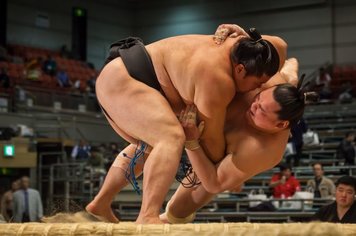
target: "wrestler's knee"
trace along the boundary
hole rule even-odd
[[[172,224],[179,224],[192,223],[195,218],[196,214],[195,212],[185,217],[177,217],[173,215],[170,209],[170,205],[168,201],[165,211],[164,216],[165,220]]]
[[[182,149],[182,148],[184,145],[185,139],[185,135],[182,127],[181,126],[177,126],[175,127],[170,129],[161,136],[157,144],[162,144],[167,145],[172,147],[169,148],[175,147],[178,149]]]

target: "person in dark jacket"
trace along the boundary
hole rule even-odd
[[[312,220],[317,221],[329,222],[340,223],[356,223],[356,205],[355,201],[356,179],[350,176],[343,176],[337,180],[336,185],[336,191],[335,196],[336,200],[332,203],[321,208],[319,210],[312,218]]]
[[[344,139],[341,141],[338,147],[337,152],[338,159],[344,159],[345,163],[345,165],[354,165],[355,163],[355,153],[354,144],[355,134],[351,132],[347,132]]]

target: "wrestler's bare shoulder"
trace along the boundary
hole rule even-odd
[[[251,153],[251,155],[260,153],[264,156],[269,156],[271,153],[273,157],[277,154],[283,153],[288,140],[289,134],[289,129],[284,130],[277,133],[271,134],[259,131],[247,124],[246,124],[238,129],[234,129],[230,131],[225,132],[227,143],[228,149],[230,152],[246,154]]]
[[[161,40],[146,46],[148,51],[151,56],[154,66],[160,80],[165,80],[169,79],[179,91],[187,90],[187,86],[191,90],[193,87],[189,85],[194,84],[195,89],[201,81],[202,85],[212,84],[218,84],[224,89],[233,88],[231,77],[231,66],[229,54],[232,42],[231,40],[225,45],[219,46],[214,43],[212,36],[206,35],[185,35],[183,36],[177,36]],[[213,88],[216,90],[222,90],[219,88]]]
[[[208,46],[209,45],[214,45],[214,43],[212,39],[212,36],[208,35],[199,35],[196,34],[192,35],[184,35],[171,37],[163,39],[147,45],[148,48],[157,48],[161,49],[168,48],[171,50],[177,51],[183,48],[196,49],[196,45],[204,46],[204,45]]]
[[[244,181],[259,173],[272,168],[280,162],[283,157],[283,155],[288,138],[288,132],[282,134],[274,135],[257,135],[253,131],[252,133],[248,132],[241,131],[236,133],[233,135],[227,136],[227,150],[229,154],[232,154],[232,163],[241,171],[245,173],[245,177]]]
[[[211,35],[183,35],[181,36],[177,36],[164,39],[158,41],[148,45],[146,47],[150,55],[158,54],[163,56],[165,61],[177,60],[189,58],[198,58],[205,61],[214,61],[215,63],[219,61],[219,56],[211,56],[215,54],[219,55],[229,51],[231,47],[231,42],[236,41],[235,39],[229,39],[227,43],[223,45],[217,45],[215,44]]]

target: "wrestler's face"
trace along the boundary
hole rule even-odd
[[[256,95],[253,102],[250,107],[250,108],[247,112],[247,117],[250,124],[257,129],[262,131],[271,133],[278,132],[288,127],[288,121],[283,121],[279,120],[277,111],[278,112],[281,108],[278,102],[276,102],[273,96],[273,92],[276,87],[272,87],[261,92]]]
[[[255,89],[261,87],[262,84],[266,82],[270,79],[270,76],[264,75],[260,77],[259,77],[252,75],[247,75],[246,77],[246,72],[245,68],[242,64],[238,64],[236,65],[235,66],[235,80],[236,88],[237,92],[241,92],[242,93],[254,90]]]
[[[351,186],[343,184],[339,184],[336,188],[335,198],[336,198],[337,205],[343,207],[350,207],[353,203],[354,201],[355,189]]]

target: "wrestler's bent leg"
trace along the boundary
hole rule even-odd
[[[160,215],[161,220],[166,223],[188,223],[194,220],[195,212],[205,205],[210,202],[215,195],[207,192],[201,184],[192,188],[186,188],[180,185],[175,193],[172,197],[167,205],[166,212]]]
[[[152,147],[151,152],[146,161],[144,169],[145,173],[143,183],[143,197],[141,210],[137,222],[140,223],[159,223],[159,212],[169,188],[174,179],[178,166],[184,144],[185,138],[184,132],[176,116],[173,112],[167,100],[157,91],[138,81],[127,75],[120,61],[112,62],[121,68],[117,70],[104,69],[97,81],[97,96],[100,103],[112,120],[121,130],[134,139],[142,141]],[[119,78],[110,79],[119,76]]]
[[[117,223],[118,220],[113,213],[111,208],[111,204],[115,197],[117,193],[123,189],[128,183],[127,178],[126,180],[125,172],[128,171],[128,167],[130,163],[130,159],[124,156],[129,155],[131,158],[134,154],[135,150],[137,146],[131,144],[122,151],[116,158],[114,162],[108,172],[105,179],[103,184],[99,192],[95,197],[86,207],[87,212],[96,216],[103,221]],[[135,176],[141,175],[143,167],[143,162],[138,162],[135,168]]]

